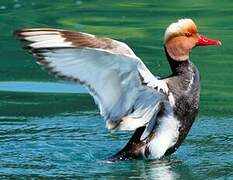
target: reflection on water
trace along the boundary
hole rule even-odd
[[[154,164],[152,163],[150,167],[149,172],[145,171],[145,173],[147,173],[148,180],[149,179],[151,179],[166,180],[164,179],[168,180],[172,180],[176,179],[180,177],[173,169],[172,171],[172,167],[168,164],[164,164],[162,163],[158,164]]]

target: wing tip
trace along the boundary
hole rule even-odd
[[[17,29],[14,31],[13,32],[13,36],[17,38],[15,39],[24,40],[25,40],[25,37],[30,36],[34,36],[29,34],[27,35],[25,34],[29,33],[38,32],[38,36],[39,35],[41,31],[47,31],[49,33],[58,33],[63,31],[65,31],[61,29],[45,28],[25,28],[21,29]]]
[[[13,32],[13,36],[17,39],[22,40],[24,40],[24,36],[22,35],[23,29],[17,29]]]
[[[25,29],[17,29],[13,32],[13,36],[17,38],[18,39],[23,39],[23,38],[27,36],[23,35],[23,33],[35,31],[36,29],[39,30],[36,28],[29,29],[23,28]]]

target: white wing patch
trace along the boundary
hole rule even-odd
[[[54,47],[54,44],[56,44],[56,47],[74,47],[71,42],[65,42],[64,39],[60,38],[60,39],[53,38],[55,39],[51,39],[37,42],[30,44],[29,47],[34,48],[41,48],[45,47],[49,48],[50,47]]]
[[[125,43],[84,33],[53,29],[27,29],[16,31],[15,35],[18,39],[30,41],[32,43],[27,46],[33,55],[37,57],[39,63],[47,70],[60,78],[72,80],[82,84],[87,88],[99,107],[101,114],[105,117],[106,125],[109,129],[119,129],[132,130],[145,125],[149,122],[160,109],[159,103],[166,101],[164,94],[152,89],[163,83],[154,77],[152,73],[148,70],[144,64]]]
[[[106,125],[109,129],[116,129],[133,130],[148,123],[155,112],[159,110],[157,104],[164,98],[163,95],[148,87],[142,85],[137,68],[137,64],[136,64],[126,56],[114,55],[107,52],[96,49],[84,48],[86,49],[68,48],[56,49],[40,49],[32,51],[40,57],[44,57],[38,62],[42,64],[46,61],[45,68],[59,77],[63,77],[75,80],[85,85],[91,93],[99,107],[101,114],[105,117]]]

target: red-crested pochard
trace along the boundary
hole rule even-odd
[[[135,159],[140,157],[152,159],[157,159],[175,152],[187,135],[193,123],[198,111],[199,105],[200,83],[199,73],[196,67],[189,59],[189,54],[195,46],[220,45],[220,41],[212,40],[198,33],[197,25],[190,19],[180,19],[179,21],[169,25],[165,32],[164,39],[164,49],[172,72],[169,77],[158,79],[150,72],[140,58],[136,56],[129,46],[122,42],[115,40],[81,32],[45,28],[29,29],[22,29],[15,31],[14,35],[20,40],[25,40],[31,42],[24,47],[37,58],[37,62],[45,68],[49,72],[60,78],[76,82],[85,86],[93,97],[99,108],[101,114],[104,118],[107,128],[111,130],[136,130],[126,146],[120,151],[108,159],[113,161],[116,160]]]

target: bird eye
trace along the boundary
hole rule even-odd
[[[191,37],[192,35],[192,33],[188,32],[186,33],[185,34],[186,37]]]

